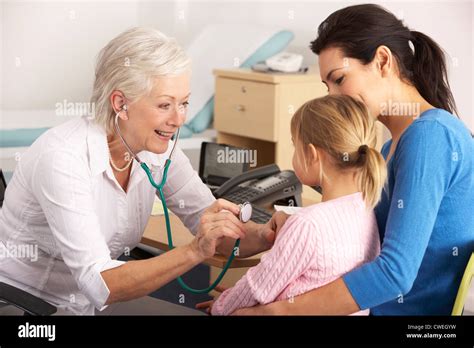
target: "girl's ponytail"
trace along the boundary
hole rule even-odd
[[[381,196],[381,192],[383,188],[387,173],[386,164],[382,155],[375,148],[369,147],[366,145],[361,145],[358,151],[359,159],[358,161],[361,168],[359,176],[359,186],[364,196],[364,198],[368,206],[373,207],[377,204]]]

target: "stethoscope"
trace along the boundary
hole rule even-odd
[[[169,215],[166,202],[163,191],[163,188],[166,182],[168,170],[171,163],[171,158],[176,147],[178,140],[180,131],[179,127],[176,133],[174,143],[171,151],[165,163],[161,182],[158,185],[153,179],[151,171],[145,162],[142,162],[136,154],[131,149],[128,144],[122,136],[118,122],[118,117],[121,111],[127,111],[127,105],[123,105],[122,109],[115,116],[114,122],[115,130],[127,150],[140,165],[145,172],[151,185],[158,191],[160,199],[162,203],[165,219],[169,249],[174,249],[172,238]],[[202,289],[193,289],[186,284],[181,277],[177,277],[177,281],[182,287],[184,289],[197,294],[207,293],[213,290],[217,286],[224,276],[238,252],[240,243],[240,239],[237,239],[233,248],[233,250],[221,272],[214,282],[209,287]],[[240,207],[239,219],[244,223],[250,220],[252,213],[252,205],[248,202],[244,202]]]

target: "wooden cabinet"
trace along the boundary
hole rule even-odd
[[[220,131],[252,138],[264,140],[272,142],[276,142],[279,136],[277,127],[278,123],[275,117],[278,102],[277,97],[278,91],[273,84],[243,80],[224,78],[217,78],[216,82],[217,96],[215,102],[215,113],[219,115],[215,120],[215,128]]]

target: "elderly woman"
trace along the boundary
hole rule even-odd
[[[165,161],[173,145],[172,136],[183,123],[190,93],[190,61],[174,40],[153,29],[134,28],[119,35],[102,49],[97,62],[92,100],[95,110],[95,118],[84,117],[72,120],[50,130],[40,137],[21,158],[7,191],[0,217],[0,248],[19,248],[24,245],[37,246],[37,257],[4,257],[0,259],[0,280],[26,290],[57,306],[60,314],[94,314],[94,307],[100,310],[113,303],[140,298],[159,288],[218,252],[229,254],[237,238],[242,238],[239,256],[247,256],[269,248],[273,233],[267,226],[240,222],[237,216],[240,207],[223,200],[215,200],[208,188],[201,181],[180,148],[176,148],[164,190],[170,208],[196,236],[190,244],[176,248],[160,256],[145,260],[124,262],[116,260],[121,254],[130,250],[139,243],[151,212],[156,190],[150,185],[145,173],[113,129],[116,116],[123,137],[132,152],[150,167],[154,181],[160,182]]]

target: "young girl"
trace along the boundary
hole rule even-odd
[[[278,234],[272,249],[262,257],[260,264],[250,269],[244,277],[238,281],[234,287],[223,292],[213,305],[211,311],[212,315],[228,315],[238,309],[285,299],[291,302],[296,296],[322,286],[340,277],[351,270],[374,259],[380,252],[380,241],[375,216],[372,209],[378,202],[386,176],[385,161],[375,148],[376,138],[375,124],[364,104],[347,96],[327,96],[306,102],[294,115],[291,122],[291,132],[294,145],[293,166],[296,174],[303,184],[322,187],[322,202],[302,209],[288,219]],[[369,314],[367,309],[356,314]]]

